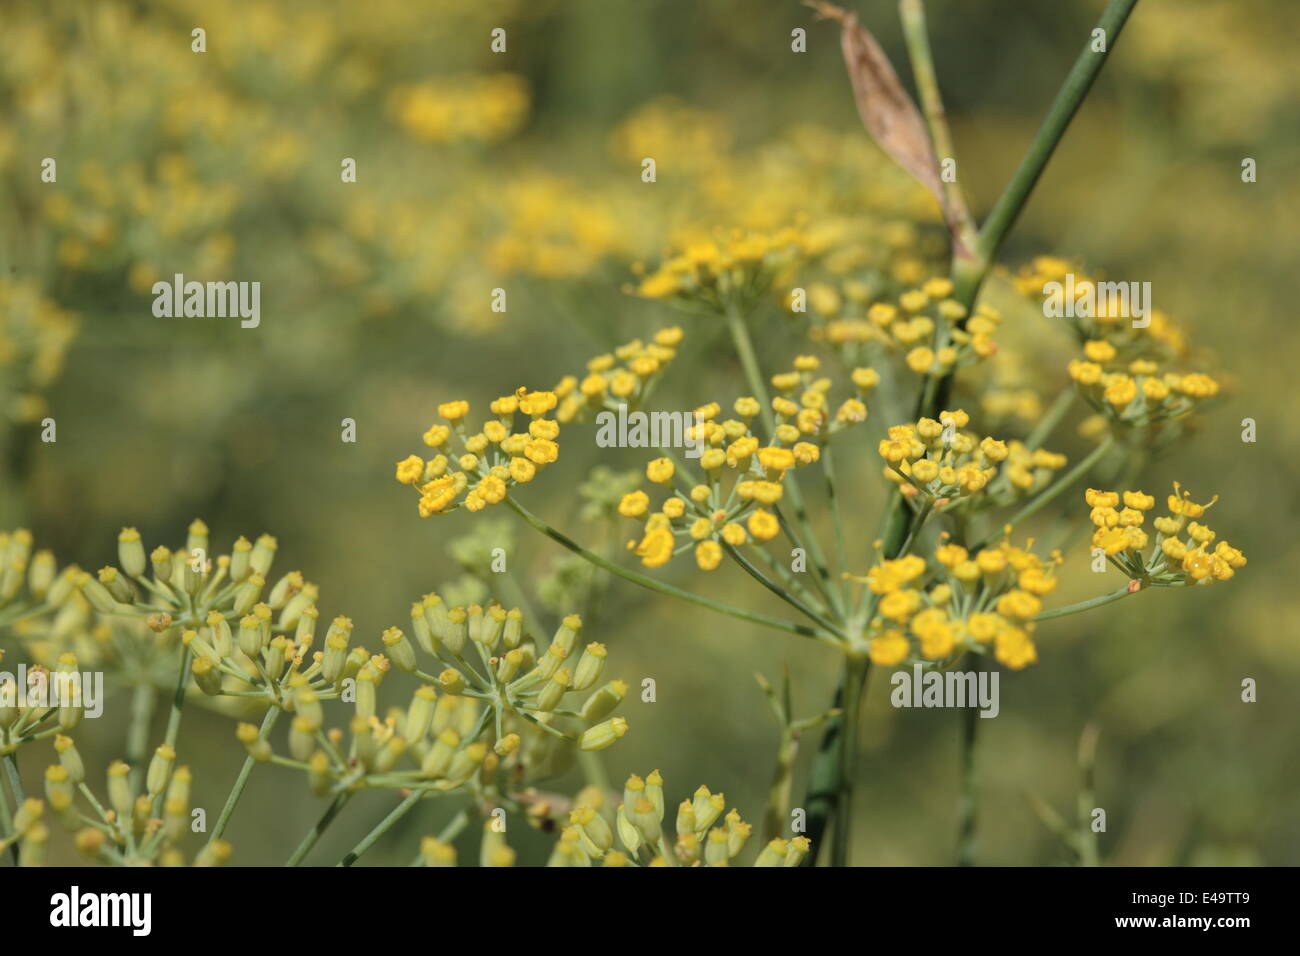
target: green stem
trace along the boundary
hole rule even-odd
[[[437,838],[441,843],[449,843],[458,837],[469,823],[470,817],[467,810],[462,809],[448,823],[439,834]]]
[[[811,779],[803,802],[806,813],[806,835],[812,843],[812,851],[805,857],[804,865],[813,866],[818,856],[823,837],[834,816],[839,789],[841,749],[840,740],[843,733],[844,717],[842,712],[828,720],[811,771]],[[831,708],[838,710],[843,706],[847,677],[841,676]]]
[[[1138,0],[1110,0],[1095,29],[1104,30],[1105,50],[1100,52],[1094,51],[1091,32],[1019,166],[980,230],[977,251],[986,264],[994,259],[1004,240],[1023,208],[1057,146],[1112,50],[1126,21]]]
[[[126,744],[126,759],[131,768],[130,775],[133,786],[138,788],[143,777],[147,756],[149,732],[156,701],[156,691],[151,683],[144,682],[137,685],[133,693],[130,722],[128,728]]]
[[[910,60],[922,107],[934,148],[936,161],[956,158],[952,137],[946,117],[933,60],[922,0],[900,0],[900,17]],[[946,206],[945,214],[960,253],[968,255],[976,240],[976,227],[957,177],[953,177],[952,181],[944,181],[943,186]]]
[[[954,298],[970,311],[1001,245],[1096,76],[1104,64],[1107,53],[1092,53],[1090,40],[1061,89],[1021,163],[980,232],[974,257],[953,257]],[[823,787],[836,774],[838,723],[828,725],[814,763],[808,804],[810,837],[816,824],[819,834],[828,821],[835,802],[827,800]],[[886,558],[896,558],[912,522],[901,492],[894,494],[884,522],[883,553]],[[935,417],[948,400],[953,376],[929,377],[918,401],[916,417]],[[1107,50],[1112,49],[1121,28],[1138,0],[1111,0],[1098,24],[1106,33]],[[841,682],[835,701],[837,707],[843,699],[844,686]]]
[[[297,867],[308,854],[320,837],[347,803],[352,795],[352,791],[344,791],[337,795],[313,828],[306,836],[285,864],[288,867]]]
[[[578,763],[584,778],[589,786],[596,788],[603,795],[609,795],[612,791],[611,783],[603,761],[599,753],[592,751],[578,751]]]
[[[1100,865],[1099,835],[1092,827],[1092,814],[1095,807],[1095,764],[1097,741],[1099,732],[1095,724],[1088,724],[1081,735],[1078,756],[1083,779],[1083,784],[1077,798],[1076,810],[1079,860],[1081,866],[1095,867]]]
[[[1107,453],[1116,445],[1113,436],[1109,437],[1095,448],[1069,471],[1022,508],[1002,525],[998,532],[985,537],[972,551],[977,551],[986,546],[1007,526],[1015,527],[1034,515],[1082,477]]]
[[[927,500],[910,523],[910,528],[906,537],[903,542],[898,548],[897,555],[906,554],[914,543],[917,536],[933,512],[933,500]]]
[[[738,309],[731,307],[726,310],[729,330],[749,387],[760,404],[762,420],[768,432],[769,441],[775,439],[775,420],[770,397],[763,378],[745,319]],[[844,616],[842,592],[832,580],[819,542],[813,530],[796,476],[792,473],[783,484],[787,491],[797,520],[808,545],[808,552],[818,575],[825,584],[829,599],[839,615]]]
[[[373,829],[349,852],[343,858],[338,865],[344,867],[350,867],[361,856],[428,793],[417,790],[410,794]]]
[[[798,752],[798,738],[792,727],[784,726],[781,731],[776,763],[769,789],[767,803],[765,808],[762,839],[766,843],[783,835],[789,817],[795,759]]]
[[[249,755],[245,760],[224,805],[216,824],[209,838],[209,844],[220,838],[224,832],[243,793],[252,770],[257,761]],[[259,729],[259,739],[263,740],[267,739],[281,711],[278,707],[270,707]]]
[[[822,640],[839,646],[834,636],[806,625],[781,620],[720,603],[620,566],[578,544],[534,515],[511,497],[506,497],[505,502],[532,527],[592,564],[628,581],[655,592],[680,599],[732,617],[801,636]]]
[[[14,837],[13,818],[4,782],[0,780],[0,837],[7,839]],[[9,846],[15,867],[19,864],[19,850],[17,840]],[[5,756],[4,760],[7,767],[12,754]]]
[[[26,799],[22,785],[16,758],[13,752],[5,755],[3,762],[7,778],[14,797],[16,808],[21,809]],[[17,842],[10,848],[15,865],[20,865],[20,850]]]
[[[1035,426],[1025,443],[1026,447],[1031,451],[1041,447],[1073,404],[1076,397],[1076,393],[1073,387],[1067,387],[1057,397],[1052,405]]]
[[[976,762],[975,756],[977,732],[980,720],[980,710],[974,706],[968,706],[962,711],[961,762],[962,793],[961,797],[957,862],[958,866],[972,866],[974,862],[974,841],[977,813]]]
[[[845,673],[846,695],[843,718],[843,732],[840,738],[840,749],[838,791],[836,802],[838,816],[835,826],[834,842],[831,862],[833,866],[848,866],[850,862],[853,810],[853,796],[856,773],[856,764],[860,711],[870,667],[870,660],[855,653],[846,656]]]
[[[1127,586],[1116,591],[1091,599],[1062,607],[1041,612],[1032,620],[1041,621],[1066,616],[1085,611],[1112,603],[1139,591],[1131,591]]]
[[[163,744],[174,749],[178,736],[183,708],[185,703],[192,655],[188,647],[182,652],[177,683],[174,691]],[[165,794],[160,792],[154,802],[153,812],[155,816],[160,813]]]
[[[795,579],[793,573],[782,563],[775,558],[763,547],[754,544],[754,551],[763,561],[766,566],[778,577],[785,588],[809,607],[817,611],[819,615],[826,616],[829,612],[827,606],[820,596],[811,592]]]
[[[842,573],[849,570],[843,527],[837,491],[833,452],[828,442],[822,449],[821,460],[825,477],[828,500],[833,524],[838,564]]]
[[[723,544],[724,550],[752,577],[771,592],[827,631],[839,637],[844,638],[842,630],[824,618],[803,602],[767,577],[735,548],[729,544]]]
[[[26,799],[22,785],[16,758],[13,752],[5,755],[3,762],[7,778],[14,796],[16,806],[20,808]]]

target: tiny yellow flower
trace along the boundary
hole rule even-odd
[[[758,509],[748,518],[747,525],[749,532],[756,540],[767,541],[776,537],[780,531],[780,525],[778,519],[771,513],[762,509]]]
[[[748,539],[745,529],[740,525],[734,522],[729,522],[723,526],[721,533],[723,540],[728,544],[734,547],[738,547],[745,544]]]
[[[649,505],[649,496],[643,491],[638,489],[623,496],[618,505],[618,513],[624,517],[633,518],[641,517],[647,512]]]
[[[721,563],[723,556],[723,550],[717,542],[712,540],[707,540],[699,542],[694,551],[697,565],[701,570],[708,571],[715,570]]]
[[[912,371],[918,374],[925,374],[930,370],[935,360],[935,355],[932,349],[922,346],[909,351],[904,361]]]
[[[646,476],[652,482],[659,484],[670,484],[674,475],[674,464],[668,457],[662,457],[651,461],[646,465]]]
[[[396,464],[396,481],[405,484],[413,484],[422,478],[426,462],[418,456],[411,455]]]
[[[1018,627],[1006,627],[996,636],[995,655],[998,661],[1013,670],[1019,670],[1037,661],[1036,648],[1026,632]]]
[[[872,640],[868,651],[868,655],[871,661],[878,666],[885,667],[890,667],[898,665],[906,659],[911,647],[902,632],[896,629],[891,629],[884,632]]]
[[[674,539],[671,531],[666,528],[660,527],[649,531],[637,546],[635,552],[645,566],[653,568],[664,565],[671,559],[674,547]]]

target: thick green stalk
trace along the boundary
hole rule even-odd
[[[133,785],[138,787],[143,778],[147,758],[149,732],[156,701],[156,691],[153,685],[142,676],[133,693],[126,743],[126,759],[131,768],[130,775]]]
[[[1097,25],[1106,36],[1106,52],[1093,52],[1091,35],[1055,99],[1021,163],[981,229],[973,256],[954,256],[952,268],[954,298],[969,310],[973,307],[978,292],[1007,235],[1105,61],[1137,0],[1111,0]],[[808,803],[809,835],[817,843],[835,807],[825,788],[827,781],[842,776],[838,763],[843,753],[838,743],[841,727],[839,720],[828,723],[813,769]],[[894,494],[887,513],[882,536],[884,557],[896,558],[912,523],[902,494]],[[918,402],[917,417],[935,417],[949,400],[952,374],[928,378]],[[843,681],[836,692],[835,707],[845,698]]]
[[[955,150],[944,107],[932,55],[922,0],[900,0],[900,18],[918,92],[934,149],[936,161],[956,160]],[[976,227],[957,176],[950,181],[944,180],[945,217],[953,234],[956,255],[968,255],[976,242]]]
[[[0,781],[0,836],[7,839],[14,836],[12,811],[9,804],[4,781]],[[9,847],[15,867],[19,864],[19,850],[17,840]],[[7,768],[12,754],[5,756],[4,761]],[[21,791],[17,791],[16,795],[21,803]]]
[[[812,851],[805,857],[803,866],[815,866],[823,838],[834,815],[840,788],[842,746],[841,742],[844,726],[843,713],[827,721],[818,752],[811,769],[811,775],[804,801],[807,828],[804,835],[812,842]],[[843,707],[844,692],[848,682],[847,677],[841,677],[832,705],[835,710]]]
[[[841,749],[838,791],[836,803],[839,813],[835,828],[835,837],[831,863],[835,866],[846,866],[850,864],[856,758],[859,726],[861,719],[861,707],[871,662],[855,652],[846,656],[845,680],[847,689],[843,718],[843,732],[840,738]]]
[[[1091,32],[1015,174],[991,211],[980,231],[977,249],[979,256],[987,263],[992,262],[1069,125],[1113,49],[1121,31],[1138,0],[1111,0],[1094,29],[1104,30],[1104,51],[1094,51]]]
[[[961,760],[962,793],[961,797],[957,865],[970,866],[974,864],[974,839],[977,814],[977,798],[975,749],[980,718],[979,707],[969,706],[962,711]]]
[[[1080,739],[1078,758],[1083,779],[1082,787],[1077,797],[1076,812],[1077,823],[1079,860],[1081,866],[1095,867],[1100,865],[1099,834],[1092,828],[1092,814],[1095,807],[1095,768],[1096,752],[1099,730],[1096,724],[1090,724],[1085,727]]]

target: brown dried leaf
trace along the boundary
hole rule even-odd
[[[860,117],[871,136],[883,150],[937,198],[948,220],[949,211],[929,135],[924,119],[901,83],[888,58],[872,34],[860,25],[855,14],[821,0],[809,0],[808,5],[824,18],[834,20],[841,25],[841,45]]]

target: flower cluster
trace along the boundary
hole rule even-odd
[[[254,543],[240,535],[226,555],[211,556],[209,529],[197,518],[189,527],[184,545],[174,550],[161,544],[148,553],[138,529],[125,527],[118,536],[118,565],[107,565],[93,575],[72,564],[57,572],[53,555],[42,550],[26,561],[31,545],[31,535],[22,530],[0,537],[0,547],[8,539],[11,573],[22,579],[22,566],[27,568],[30,597],[0,612],[0,624],[14,622],[14,631],[36,660],[49,664],[71,651],[84,663],[106,666],[166,684],[175,680],[178,650],[212,647],[217,633],[229,637],[230,622],[238,620],[240,628],[255,621],[267,647],[273,645],[286,660],[308,649],[315,627],[319,589],[298,571],[287,572],[268,587],[268,576],[279,545],[274,537],[262,534]],[[228,667],[231,678],[260,680],[262,676],[251,660],[243,660],[238,667]],[[202,655],[191,655],[198,667]]]
[[[1072,288],[1074,301],[1063,303],[1064,318],[1070,325],[1079,342],[1104,339],[1127,357],[1148,357],[1160,359],[1181,358],[1187,353],[1187,342],[1183,331],[1160,310],[1150,309],[1149,325],[1133,325],[1132,317],[1123,307],[1123,299],[1105,294],[1097,279],[1090,277],[1067,260],[1051,256],[1040,256],[1021,269],[1014,281],[1017,288],[1026,297],[1042,302],[1050,283],[1061,283],[1063,292]]]
[[[734,418],[722,418],[722,408],[715,402],[696,410],[698,425],[692,427],[692,438],[703,437],[703,450],[698,461],[705,480],[696,482],[670,457],[660,457],[646,464],[647,481],[670,489],[657,511],[652,511],[650,495],[641,489],[624,494],[617,508],[621,515],[644,523],[641,539],[628,544],[647,567],[663,566],[678,552],[693,548],[698,567],[709,572],[721,564],[725,546],[733,548],[770,541],[782,531],[777,509],[793,471],[819,462],[824,444],[840,430],[865,421],[868,408],[861,397],[849,397],[833,408],[828,397],[832,380],[817,375],[820,365],[814,356],[800,356],[791,371],[773,376],[772,383],[778,393],[772,400],[773,431],[766,445],[755,432],[756,420],[763,410],[757,398],[745,396],[733,403]],[[855,376],[860,396],[874,386],[874,378]]]
[[[1126,362],[1120,359],[1118,349],[1107,339],[1092,339],[1083,344],[1083,357],[1071,360],[1068,371],[1078,390],[1093,408],[1112,421],[1138,426],[1144,426],[1185,417],[1217,395],[1220,387],[1215,379],[1204,373],[1161,373],[1159,364],[1150,358],[1135,358]]]
[[[687,309],[720,313],[732,308],[745,308],[755,302],[780,278],[789,278],[797,266],[816,255],[826,247],[830,237],[803,227],[790,226],[771,230],[739,229],[689,243],[681,252],[667,259],[654,271],[644,276],[631,291],[644,298],[671,301]]]
[[[29,799],[23,810],[43,817],[45,804],[65,829],[73,834],[77,850],[96,862],[113,865],[184,865],[186,859],[181,846],[191,829],[192,774],[187,766],[176,766],[176,749],[165,743],[154,750],[140,786],[127,763],[117,760],[107,767],[106,801],[101,802],[87,784],[84,763],[72,738],[60,735],[53,741],[58,762],[47,767],[44,778],[45,802]],[[224,865],[234,852],[228,842],[219,838],[208,841],[192,858],[192,865],[200,867]],[[27,831],[22,853],[23,865],[38,865],[41,858],[31,845],[36,825]],[[76,809],[76,798],[83,797],[94,818]]]
[[[1046,561],[1028,548],[1015,547],[1007,541],[970,551],[962,545],[945,541],[934,550],[934,569],[921,556],[913,554],[875,564],[863,579],[876,601],[868,653],[873,662],[887,668],[911,661],[946,662],[967,651],[992,654],[1003,666],[1019,670],[1038,660],[1033,640],[1034,618],[1042,609],[1041,598],[1057,587],[1053,571],[1061,556],[1055,554]]]
[[[540,469],[558,459],[560,422],[545,415],[555,409],[559,399],[554,391],[530,391],[521,386],[514,394],[498,398],[489,405],[495,418],[486,421],[476,433],[470,434],[465,423],[470,403],[460,400],[440,404],[437,412],[448,424],[433,424],[423,436],[424,443],[439,452],[428,461],[414,454],[396,464],[396,479],[418,489],[420,517],[444,514],[462,506],[472,513],[506,499],[510,487],[532,481]],[[526,431],[515,431],[516,416],[527,417]],[[450,447],[453,438],[461,448],[459,455]]]
[[[1218,499],[1217,495],[1204,506],[1191,501],[1188,493],[1175,481],[1173,494],[1167,497],[1167,515],[1153,519],[1154,540],[1145,528],[1146,513],[1155,507],[1156,499],[1139,491],[1118,492],[1089,489],[1085,496],[1094,530],[1092,547],[1105,555],[1107,560],[1140,586],[1176,586],[1202,584],[1229,579],[1248,562],[1242,552],[1221,538],[1215,545],[1216,533],[1198,520]],[[1149,544],[1151,553],[1143,555]]]
[[[684,334],[678,326],[659,329],[649,344],[637,339],[619,346],[612,352],[597,356],[586,362],[586,375],[581,378],[572,375],[564,377],[553,390],[559,402],[555,418],[564,425],[574,421],[585,421],[601,410],[615,410],[621,405],[630,410],[641,408],[675,356]]]
[[[564,828],[548,862],[550,866],[591,866],[595,860],[606,866],[726,866],[740,854],[751,835],[752,828],[734,808],[727,812],[725,796],[703,786],[678,806],[674,825],[675,837],[670,843],[663,829],[665,806],[662,776],[655,770],[644,779],[633,773],[624,784],[621,803],[610,812],[602,792],[590,787],[575,799],[568,826]],[[809,852],[810,841],[801,836],[791,840],[774,840],[759,854],[755,866],[797,866]],[[624,849],[614,849],[616,840]]]
[[[236,734],[254,760],[287,762],[306,772],[314,793],[330,796],[363,788],[406,789],[445,792],[470,784],[491,788],[500,770],[516,781],[553,774],[572,758],[573,747],[588,751],[606,748],[627,733],[626,720],[609,716],[626,694],[627,684],[617,680],[599,684],[606,657],[605,645],[593,642],[577,653],[581,621],[575,614],[565,618],[545,651],[524,631],[521,611],[496,605],[449,608],[432,592],[411,607],[413,642],[396,626],[382,634],[383,654],[371,654],[361,647],[349,647],[352,625],[346,618],[336,619],[326,636],[324,649],[303,672],[289,670],[277,681],[279,706],[294,713],[288,740],[290,758],[276,758],[264,733],[250,723],[240,724]],[[423,680],[406,707],[379,708],[379,688],[393,668]],[[355,704],[346,736],[341,728],[325,729],[321,702],[334,699]],[[437,675],[420,668],[415,646],[439,661]],[[581,702],[570,703],[565,695],[590,691]]]
[[[388,107],[393,118],[412,139],[422,143],[493,142],[509,137],[519,128],[527,117],[530,101],[527,81],[522,76],[506,73],[493,73],[442,77],[413,85],[396,87],[388,93]]]
[[[935,277],[901,293],[895,304],[879,302],[869,305],[860,315],[843,315],[839,298],[830,290],[810,288],[814,316],[823,315],[829,310],[840,314],[814,323],[810,332],[813,339],[834,346],[851,362],[861,361],[866,346],[877,345],[903,354],[905,366],[918,375],[946,374],[986,359],[998,351],[994,336],[1001,319],[1000,312],[985,304],[980,304],[973,314],[953,298],[954,284],[947,278]]]
[[[1021,442],[1006,442],[961,431],[970,422],[967,413],[960,409],[941,412],[938,419],[921,418],[915,425],[892,426],[878,445],[879,454],[886,463],[885,477],[901,486],[903,493],[913,500],[947,510],[964,504],[967,511],[1003,504],[1042,486],[1067,463],[1065,456],[1040,449],[1030,450]]]
[[[24,687],[19,687],[16,679],[9,675],[0,680],[0,757],[14,753],[23,745],[69,732],[79,725],[85,711],[80,672],[75,654],[64,651],[53,670],[37,663],[26,670]],[[0,663],[4,658],[4,650],[0,648]]]
[[[0,278],[0,384],[0,423],[39,421],[46,408],[41,392],[61,374],[67,349],[77,333],[78,324],[73,315],[42,295],[32,282]]]

